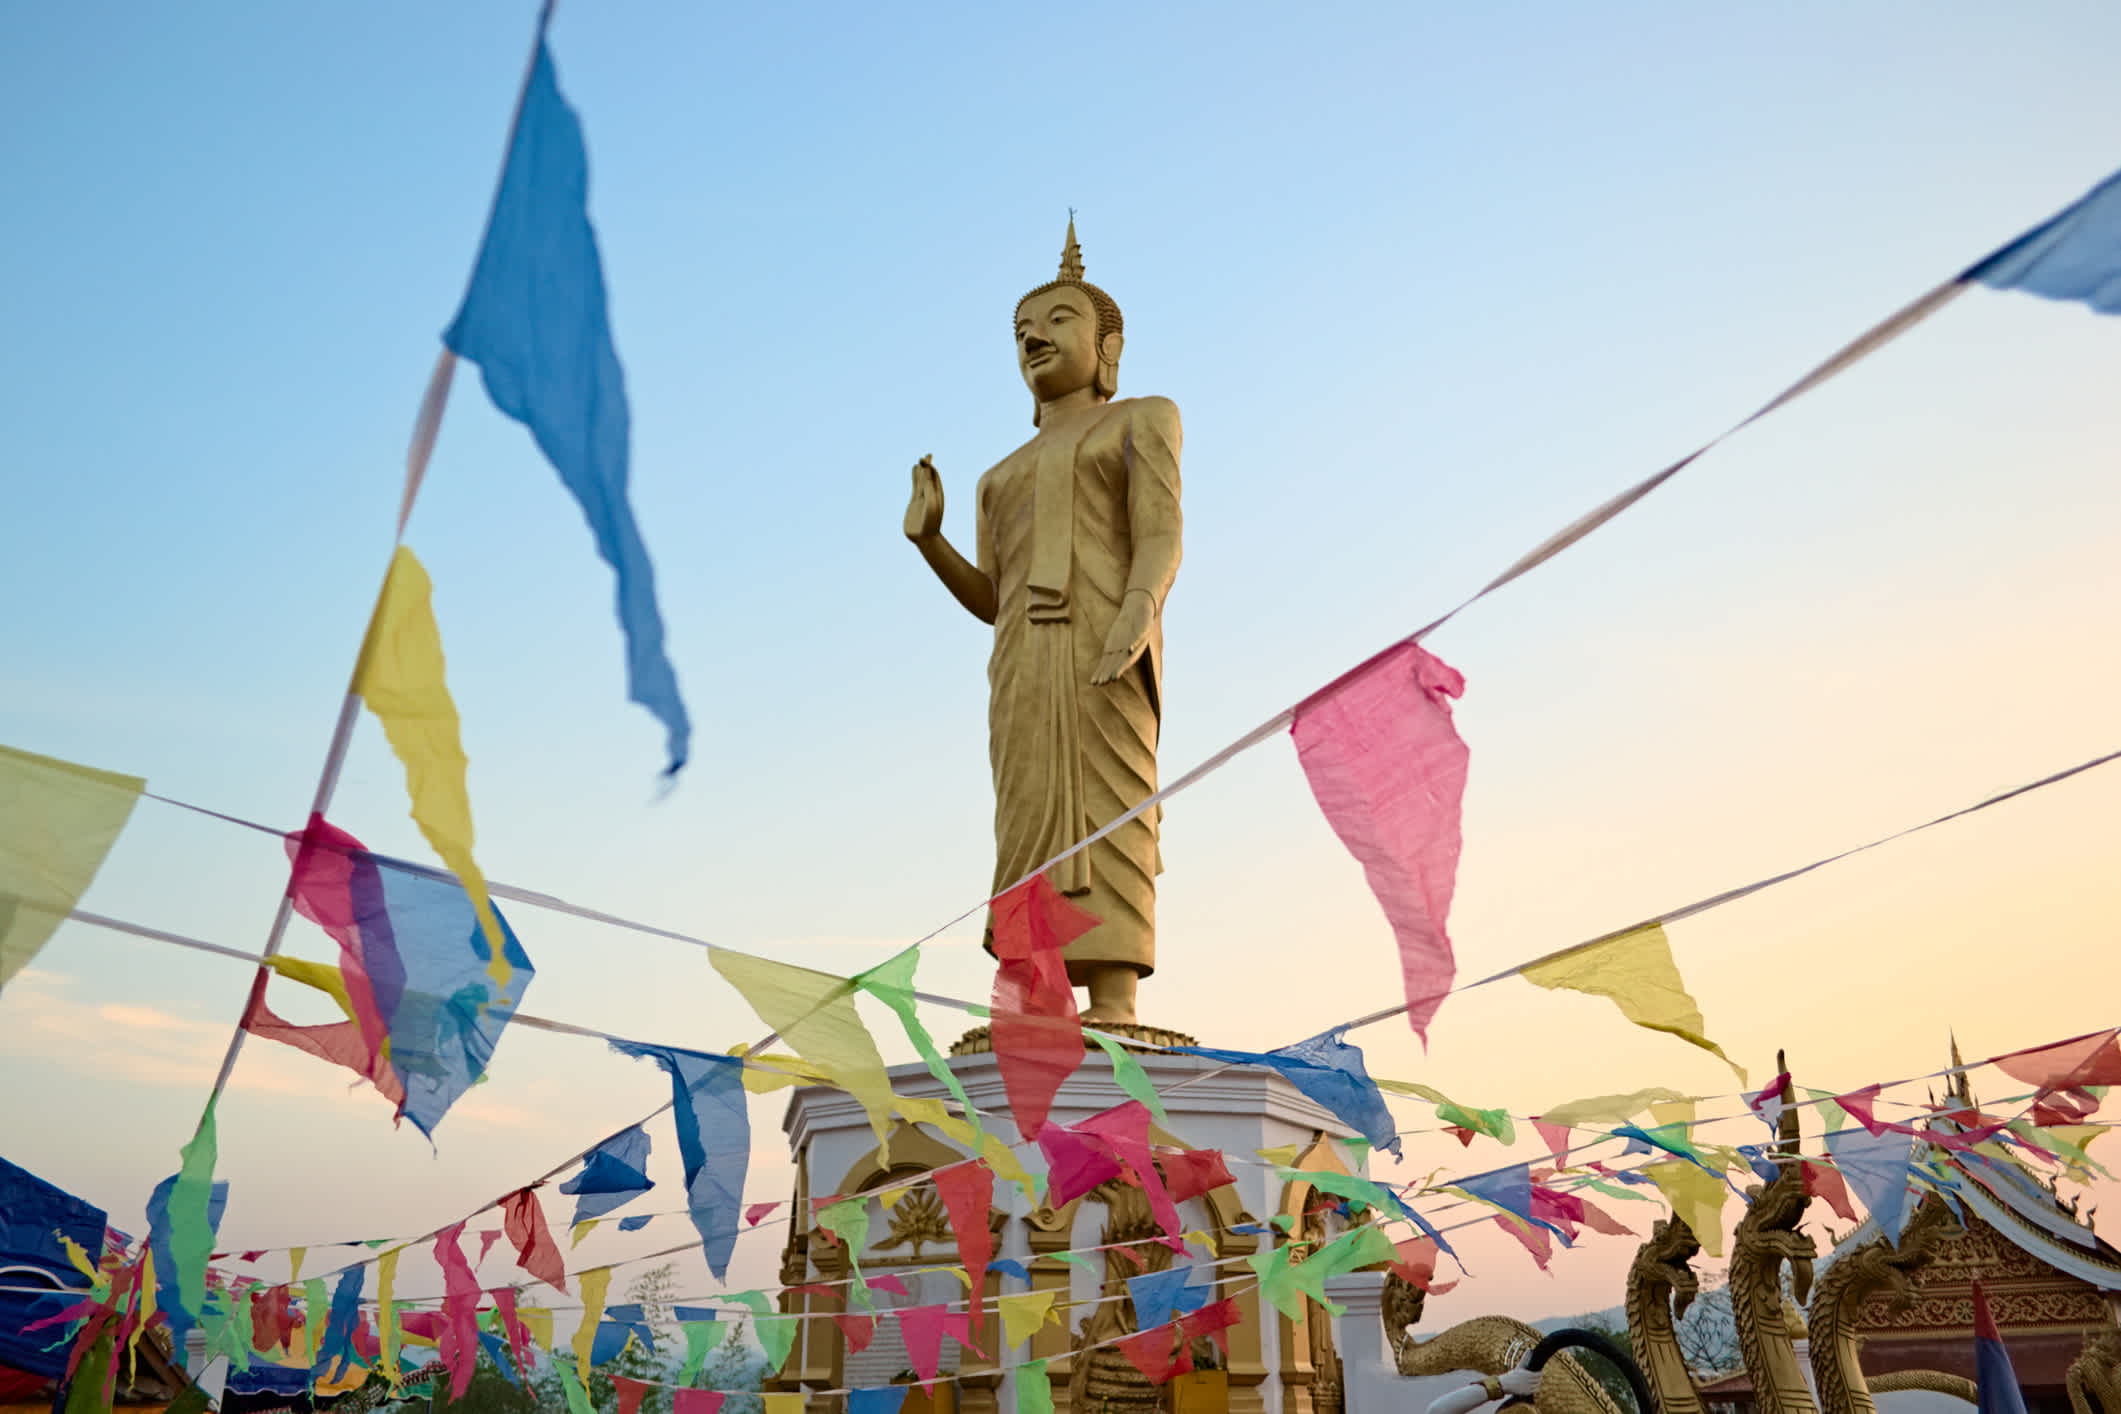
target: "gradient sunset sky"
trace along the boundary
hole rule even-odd
[[[1457,600],[1556,526],[1746,414],[1840,343],[2121,167],[2120,11],[2102,4],[1774,7],[895,7],[562,5],[552,35],[562,85],[587,125],[596,216],[634,413],[634,494],[697,735],[680,787],[658,801],[659,728],[625,700],[608,570],[529,438],[462,377],[408,540],[431,568],[490,876],[835,972],[867,967],[979,899],[991,868],[983,631],[949,600],[899,534],[911,463],[933,453],[964,545],[976,476],[1031,433],[1006,329],[1015,297],[1050,277],[1074,206],[1089,274],[1126,309],[1122,394],[1168,394],[1185,413],[1186,560],[1169,604],[1163,769],[1174,774]],[[300,822],[390,546],[406,433],[489,203],[533,4],[0,8],[0,180],[9,196],[0,403],[7,444],[0,743],[147,777],[153,790],[285,827]],[[2121,745],[2121,322],[2026,297],[1976,292],[1855,372],[1720,449],[1617,524],[1456,621],[1430,645],[1469,679],[1457,718],[1474,754],[1454,936],[1468,978],[1897,829]],[[1671,929],[1675,954],[1716,1038],[1760,1078],[1785,1046],[1802,1083],[1840,1090],[1942,1066],[1951,1029],[1979,1056],[2121,1021],[2119,765]],[[309,1057],[253,1042],[220,1114],[230,1249],[427,1232],[648,1111],[668,1095],[660,1073],[581,1040],[517,1030],[430,1146]],[[1158,974],[1143,986],[1143,1019],[1243,1049],[1286,1044],[1398,994],[1391,934],[1281,741],[1268,743],[1166,808]],[[140,1225],[147,1190],[176,1164],[251,975],[244,966],[69,925],[0,1001],[0,1153]],[[1357,1033],[1374,1070],[1523,1115],[1604,1090],[1732,1091],[1715,1059],[1626,1025],[1607,1003],[1509,981],[1449,1001],[1424,1050],[1398,1022]],[[720,1051],[763,1030],[695,949],[518,908],[535,1012],[642,1039]],[[286,873],[278,842],[143,801],[86,906],[246,949],[261,945]],[[1615,1304],[1632,1243],[1594,1238],[1543,1275],[1493,1231],[1466,1243],[1477,1277],[1430,1308],[1431,1325],[1490,1309],[1537,1317]],[[376,848],[426,859],[382,734],[364,721],[332,817]],[[961,925],[923,960],[928,991],[983,998],[991,968]],[[787,1196],[778,1095],[754,1101],[756,1196]],[[1421,1135],[1391,1178],[1512,1157]],[[587,1240],[572,1260],[607,1261],[679,1240],[672,1222]],[[744,1238],[733,1286],[769,1281],[780,1232]],[[657,1211],[680,1189],[667,1121],[657,1133]],[[912,1058],[881,1010],[871,1018],[891,1060]],[[327,958],[329,941],[300,924],[289,947]]]

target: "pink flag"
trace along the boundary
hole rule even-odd
[[[1151,1210],[1167,1233],[1164,1244],[1176,1252],[1184,1250],[1184,1225],[1156,1167],[1147,1138],[1151,1118],[1146,1106],[1138,1100],[1131,1100],[1080,1122],[1074,1129],[1103,1139],[1142,1187]]]
[[[1551,1157],[1557,1168],[1566,1166],[1566,1157],[1570,1146],[1571,1126],[1553,1123],[1536,1117],[1531,1121],[1535,1129],[1547,1146]]]
[[[462,1220],[437,1235],[434,1249],[445,1279],[443,1321],[438,1344],[438,1355],[451,1374],[451,1399],[462,1400],[471,1380],[479,1353],[477,1312],[482,1292],[459,1244],[467,1221]]]
[[[990,1220],[995,1175],[985,1163],[978,1161],[935,1169],[930,1176],[943,1202],[958,1243],[959,1258],[967,1272],[969,1286],[968,1301],[970,1328],[976,1331],[984,1327],[984,1287],[987,1268],[992,1254],[992,1232]]]
[[[772,1201],[755,1203],[747,1206],[744,1211],[744,1216],[747,1226],[755,1227],[781,1204],[779,1199]]]
[[[1242,1315],[1236,1298],[1227,1298],[1181,1316],[1180,1324],[1183,1337],[1188,1344],[1193,1340],[1204,1337],[1212,1338],[1227,1359],[1229,1353],[1228,1330],[1242,1321]]]
[[[1063,897],[1043,874],[1001,896],[992,909],[993,948],[999,964],[993,988],[990,1036],[1019,1136],[1032,1139],[1044,1127],[1058,1088],[1086,1058],[1074,991],[1068,980],[1062,953],[1066,945],[1098,925],[1099,919]]]
[[[1526,1248],[1542,1271],[1548,1270],[1552,1255],[1552,1235],[1546,1228],[1505,1213],[1496,1213],[1493,1220]]]
[[[721,1391],[689,1389],[673,1390],[673,1414],[719,1414],[727,1395]]]
[[[1877,1119],[1874,1112],[1882,1087],[1882,1083],[1875,1083],[1855,1091],[1833,1097],[1833,1101],[1874,1137],[1891,1130],[1906,1128]]]
[[[636,1414],[648,1389],[646,1383],[614,1374],[611,1378],[616,1393],[618,1414]]]
[[[1582,1218],[1584,1225],[1599,1233],[1617,1236],[1638,1236],[1636,1232],[1587,1199],[1579,1198],[1582,1210]]]
[[[518,1371],[528,1371],[533,1341],[528,1329],[517,1313],[517,1293],[513,1287],[501,1287],[490,1292],[507,1338],[512,1357]]]
[[[534,1189],[526,1186],[503,1200],[504,1225],[508,1236],[517,1249],[519,1265],[533,1276],[546,1282],[562,1292],[566,1292],[564,1259],[553,1238]]]
[[[914,1373],[924,1387],[931,1388],[938,1374],[943,1338],[952,1313],[943,1305],[907,1307],[898,1313],[903,1342]]]
[[[478,1262],[474,1265],[483,1264],[493,1245],[503,1234],[501,1229],[480,1230],[480,1248]]]
[[[1468,751],[1453,725],[1449,700],[1463,693],[1463,677],[1417,644],[1405,641],[1371,659],[1296,708],[1292,730],[1298,756],[1314,796],[1337,836],[1358,861],[1392,928],[1399,948],[1410,1026],[1423,1038],[1456,974],[1447,926],[1461,844],[1461,806],[1467,778]]]
[[[910,1292],[900,1277],[892,1275],[885,1275],[866,1279],[866,1286],[871,1291],[884,1293],[910,1299]]]
[[[1038,1144],[1048,1164],[1048,1202],[1056,1207],[1064,1205],[1120,1174],[1123,1165],[1109,1145],[1102,1140],[1049,1122],[1038,1133]]]
[[[1534,1184],[1531,1190],[1530,1213],[1533,1218],[1549,1224],[1558,1229],[1566,1241],[1573,1243],[1577,1237],[1579,1225],[1586,1221],[1586,1202],[1574,1194]]]

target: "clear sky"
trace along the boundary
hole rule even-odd
[[[1127,313],[1122,393],[1170,395],[1185,412],[1186,558],[1169,609],[1164,768],[1172,774],[1448,605],[1561,522],[1742,416],[1836,345],[2121,167],[2120,10],[2054,6],[1161,7],[562,6],[552,34],[562,85],[584,116],[614,323],[634,405],[634,494],[697,735],[681,788],[658,803],[659,728],[624,699],[609,580],[570,501],[523,434],[462,379],[408,540],[432,569],[489,875],[834,971],[866,966],[978,899],[990,869],[983,632],[937,586],[898,531],[912,461],[934,454],[962,544],[976,476],[1031,432],[1006,330],[1015,297],[1051,276],[1072,205],[1090,271]],[[147,777],[159,792],[292,827],[303,812],[390,545],[406,432],[477,243],[533,18],[532,4],[114,7],[0,6],[1,420],[6,429],[0,742]],[[1978,292],[1849,376],[1715,453],[1620,523],[1457,621],[1431,645],[1469,678],[1458,719],[1474,753],[1455,935],[1469,977],[1832,851],[2121,745],[2120,323],[2030,298]],[[1804,1082],[1840,1090],[1943,1065],[1948,1027],[1981,1055],[2121,1020],[2119,766],[1671,930],[1711,1032],[1761,1077],[1784,1045]],[[518,1031],[430,1146],[315,1061],[251,1044],[221,1117],[232,1248],[423,1232],[530,1177],[663,1099],[661,1077],[588,1042]],[[1167,808],[1159,958],[1143,1016],[1225,1046],[1268,1048],[1373,1007],[1399,987],[1388,930],[1277,742]],[[149,1186],[173,1168],[250,977],[241,966],[69,926],[0,1002],[0,1128],[7,1156],[137,1222]],[[1589,1000],[1507,983],[1447,1003],[1425,1053],[1397,1023],[1359,1034],[1375,1069],[1521,1114],[1606,1089],[1730,1090],[1720,1065]],[[695,950],[517,908],[537,1012],[644,1039],[722,1050],[762,1030]],[[274,841],[143,802],[88,901],[103,912],[254,949],[285,877]],[[1631,1243],[1594,1239],[1543,1278],[1492,1233],[1472,1281],[1430,1315],[1563,1313],[1616,1303]],[[377,848],[426,858],[381,733],[363,723],[333,817]],[[961,927],[923,965],[929,990],[982,997],[990,969]],[[758,1196],[786,1196],[776,1096],[754,1104]],[[1509,1157],[1422,1138],[1396,1177]],[[575,1254],[601,1260],[678,1240],[663,1223]],[[738,1284],[769,1280],[779,1233],[741,1248]]]

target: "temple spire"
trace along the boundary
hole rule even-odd
[[[1071,207],[1064,249],[1060,260],[1058,280],[1081,283],[1084,279],[1085,274],[1074,222],[1074,213]]]

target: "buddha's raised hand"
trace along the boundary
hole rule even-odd
[[[904,533],[908,539],[917,543],[937,536],[941,531],[945,504],[942,483],[931,456],[924,456],[912,469],[912,490],[904,522]]]

